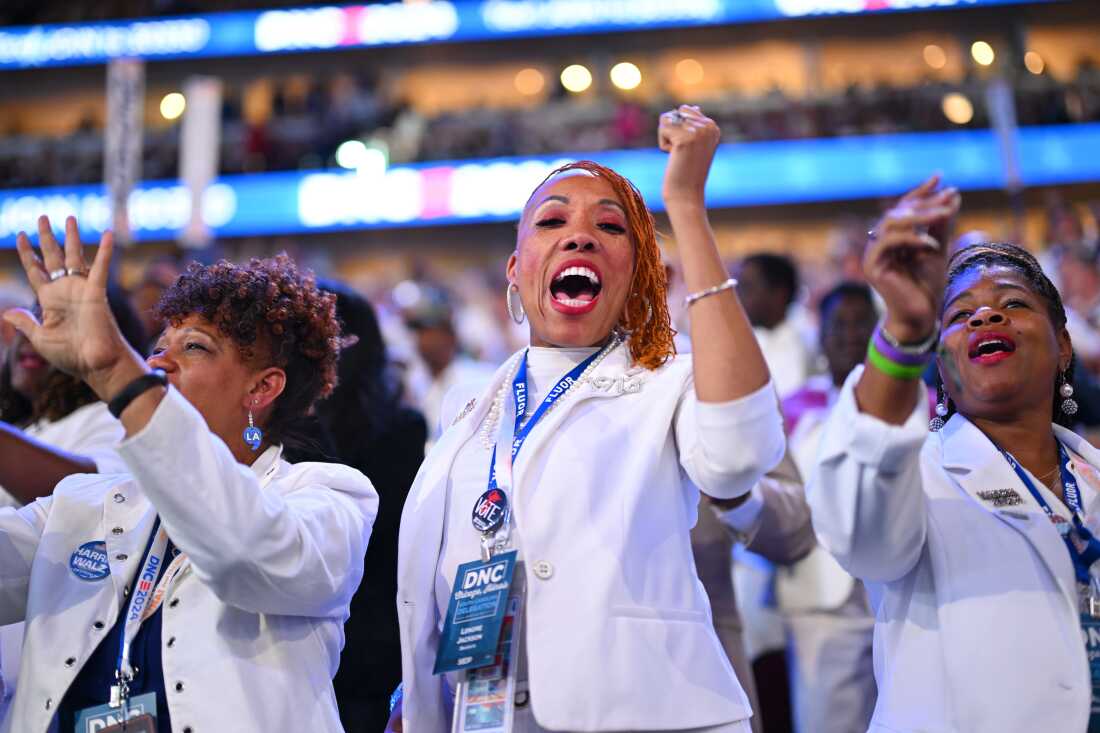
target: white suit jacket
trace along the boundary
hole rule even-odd
[[[1089,672],[1081,632],[1073,566],[1059,534],[996,447],[971,422],[956,414],[939,433],[928,434],[924,394],[906,425],[894,427],[858,411],[852,391],[863,370],[857,367],[848,380],[826,429],[816,474],[807,492],[819,540],[849,572],[867,582],[876,612],[874,663],[879,695],[871,731],[940,733],[1073,732],[1086,730],[1091,696]],[[1055,435],[1094,467],[1100,465],[1100,454],[1074,433],[1055,426]],[[1012,488],[1022,500],[1018,505],[997,507],[978,492]]]
[[[841,567],[827,551],[818,544],[805,558],[791,566],[777,568],[775,586],[777,606],[782,613],[793,613],[835,610],[848,601],[856,580]],[[831,407],[808,410],[802,414],[794,430],[788,438],[790,452],[801,473],[806,477],[812,474],[821,440]]]
[[[694,402],[690,357],[677,357],[654,372],[631,366],[628,349],[622,345],[607,356],[587,381],[576,385],[531,433],[514,467],[512,506],[527,563],[527,645],[531,703],[538,723],[548,729],[578,731],[677,729],[716,725],[748,718],[752,711],[713,629],[708,599],[695,571],[689,534],[697,518],[698,487],[722,499],[746,493],[783,456],[784,436],[771,384],[739,401],[736,416],[718,428],[729,432],[728,450],[708,459],[721,470],[689,476],[681,462],[673,427],[679,405],[696,406],[700,421],[716,414]],[[469,402],[432,450],[413,485],[403,513],[399,543],[398,606],[402,640],[405,730],[411,733],[439,733],[450,729],[448,705],[432,669],[440,637],[434,585],[442,534],[449,472],[460,447],[477,432],[511,364],[503,366],[480,396]],[[550,573],[533,574],[532,567],[541,563]]]
[[[364,475],[346,466],[315,463],[292,464],[279,460],[277,447],[265,452],[251,468],[238,464],[224,443],[210,433],[200,415],[174,388],[169,390],[146,427],[118,448],[133,475],[74,474],[59,483],[52,495],[20,509],[0,509],[0,623],[27,619],[20,682],[3,730],[24,733],[46,731],[68,687],[124,608],[157,512],[172,541],[190,558],[190,565],[170,584],[162,609],[162,650],[164,678],[174,730],[268,733],[277,730],[342,731],[330,682],[338,663],[349,602],[361,579],[363,558],[377,506],[377,495]],[[90,541],[105,541],[110,573],[99,581],[80,580],[69,568],[73,550]],[[261,476],[271,469],[271,480],[261,489]]]

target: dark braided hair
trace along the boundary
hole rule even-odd
[[[1065,328],[1067,317],[1060,293],[1043,271],[1038,261],[1029,251],[1015,244],[1000,242],[990,242],[964,248],[955,252],[949,260],[945,291],[962,275],[978,267],[1001,266],[1011,268],[1021,275],[1029,288],[1045,302],[1049,316],[1056,333]],[[1076,357],[1072,353],[1066,369],[1058,373],[1055,378],[1052,413],[1055,422],[1066,427],[1071,427],[1072,419],[1061,411],[1062,398],[1059,392],[1061,385],[1069,381],[1074,371]],[[950,416],[955,410],[950,400],[945,401],[942,379],[937,370],[936,385],[939,402],[946,404]]]

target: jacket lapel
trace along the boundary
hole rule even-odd
[[[994,444],[975,426],[963,416],[955,414],[939,433],[942,441],[944,467],[968,496],[980,507],[1021,534],[1032,546],[1053,576],[1075,613],[1078,606],[1075,574],[1064,543],[1040,506]]]
[[[548,413],[527,439],[513,469],[513,492],[517,494],[514,511],[518,514],[520,510],[518,493],[523,485],[524,468],[533,463],[534,457],[546,444],[547,437],[556,434],[561,425],[578,406],[590,400],[617,397],[642,390],[652,373],[643,367],[633,365],[627,343],[623,342],[608,354],[584,382],[574,385],[556,408]]]
[[[434,587],[433,577],[442,540],[444,515],[446,500],[440,494],[446,491],[446,480],[460,449],[480,428],[502,383],[510,373],[512,365],[522,352],[517,352],[499,368],[486,388],[456,416],[455,421],[446,429],[426,457],[409,493],[402,515],[399,537],[399,586],[402,590],[401,600],[408,602],[427,602],[428,599],[415,598],[408,594],[430,593]]]
[[[124,590],[135,573],[137,564],[141,562],[141,555],[147,543],[157,512],[131,479],[112,488],[104,498],[102,528],[116,599],[125,599]],[[124,531],[117,535],[112,530],[117,527]],[[118,560],[125,555],[126,560]],[[118,501],[117,496],[123,497]]]

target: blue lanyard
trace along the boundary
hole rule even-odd
[[[531,418],[524,424],[528,400],[527,379],[527,355],[525,351],[513,381],[512,388],[516,411],[515,428],[511,445],[511,457],[513,466],[516,457],[533,428],[555,402],[566,394],[592,362],[602,353],[601,349],[584,360],[560,379],[549,392]],[[496,449],[494,446],[490,467],[488,485],[489,490],[498,489],[496,473]]]
[[[119,640],[119,649],[116,669],[119,676],[133,676],[133,670],[129,663],[129,646],[136,629],[134,628],[133,634],[127,634],[135,620],[140,627],[141,614],[149,600],[164,563],[164,557],[167,553],[167,544],[157,552],[153,550],[160,531],[161,520],[157,515],[151,533],[144,551],[138,574],[134,581],[130,602],[126,607],[126,614]],[[149,581],[143,586],[143,581]]]
[[[1071,556],[1077,581],[1084,584],[1090,584],[1090,574],[1089,569],[1094,562],[1100,558],[1100,542],[1084,524],[1080,517],[1083,512],[1077,480],[1069,470],[1070,460],[1064,446],[1059,442],[1059,460],[1060,478],[1064,491],[1065,501],[1071,512],[1073,527],[1082,546],[1080,550],[1067,532],[1062,534],[1062,538]],[[1048,503],[1036,487],[1027,473],[1007,451],[1001,451],[1018,476],[1050,519],[1054,519],[1055,515]]]

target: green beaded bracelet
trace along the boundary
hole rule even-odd
[[[867,357],[871,364],[880,371],[889,376],[903,380],[916,380],[922,378],[927,364],[917,365],[903,365],[888,358],[879,351],[872,340],[868,346]]]

